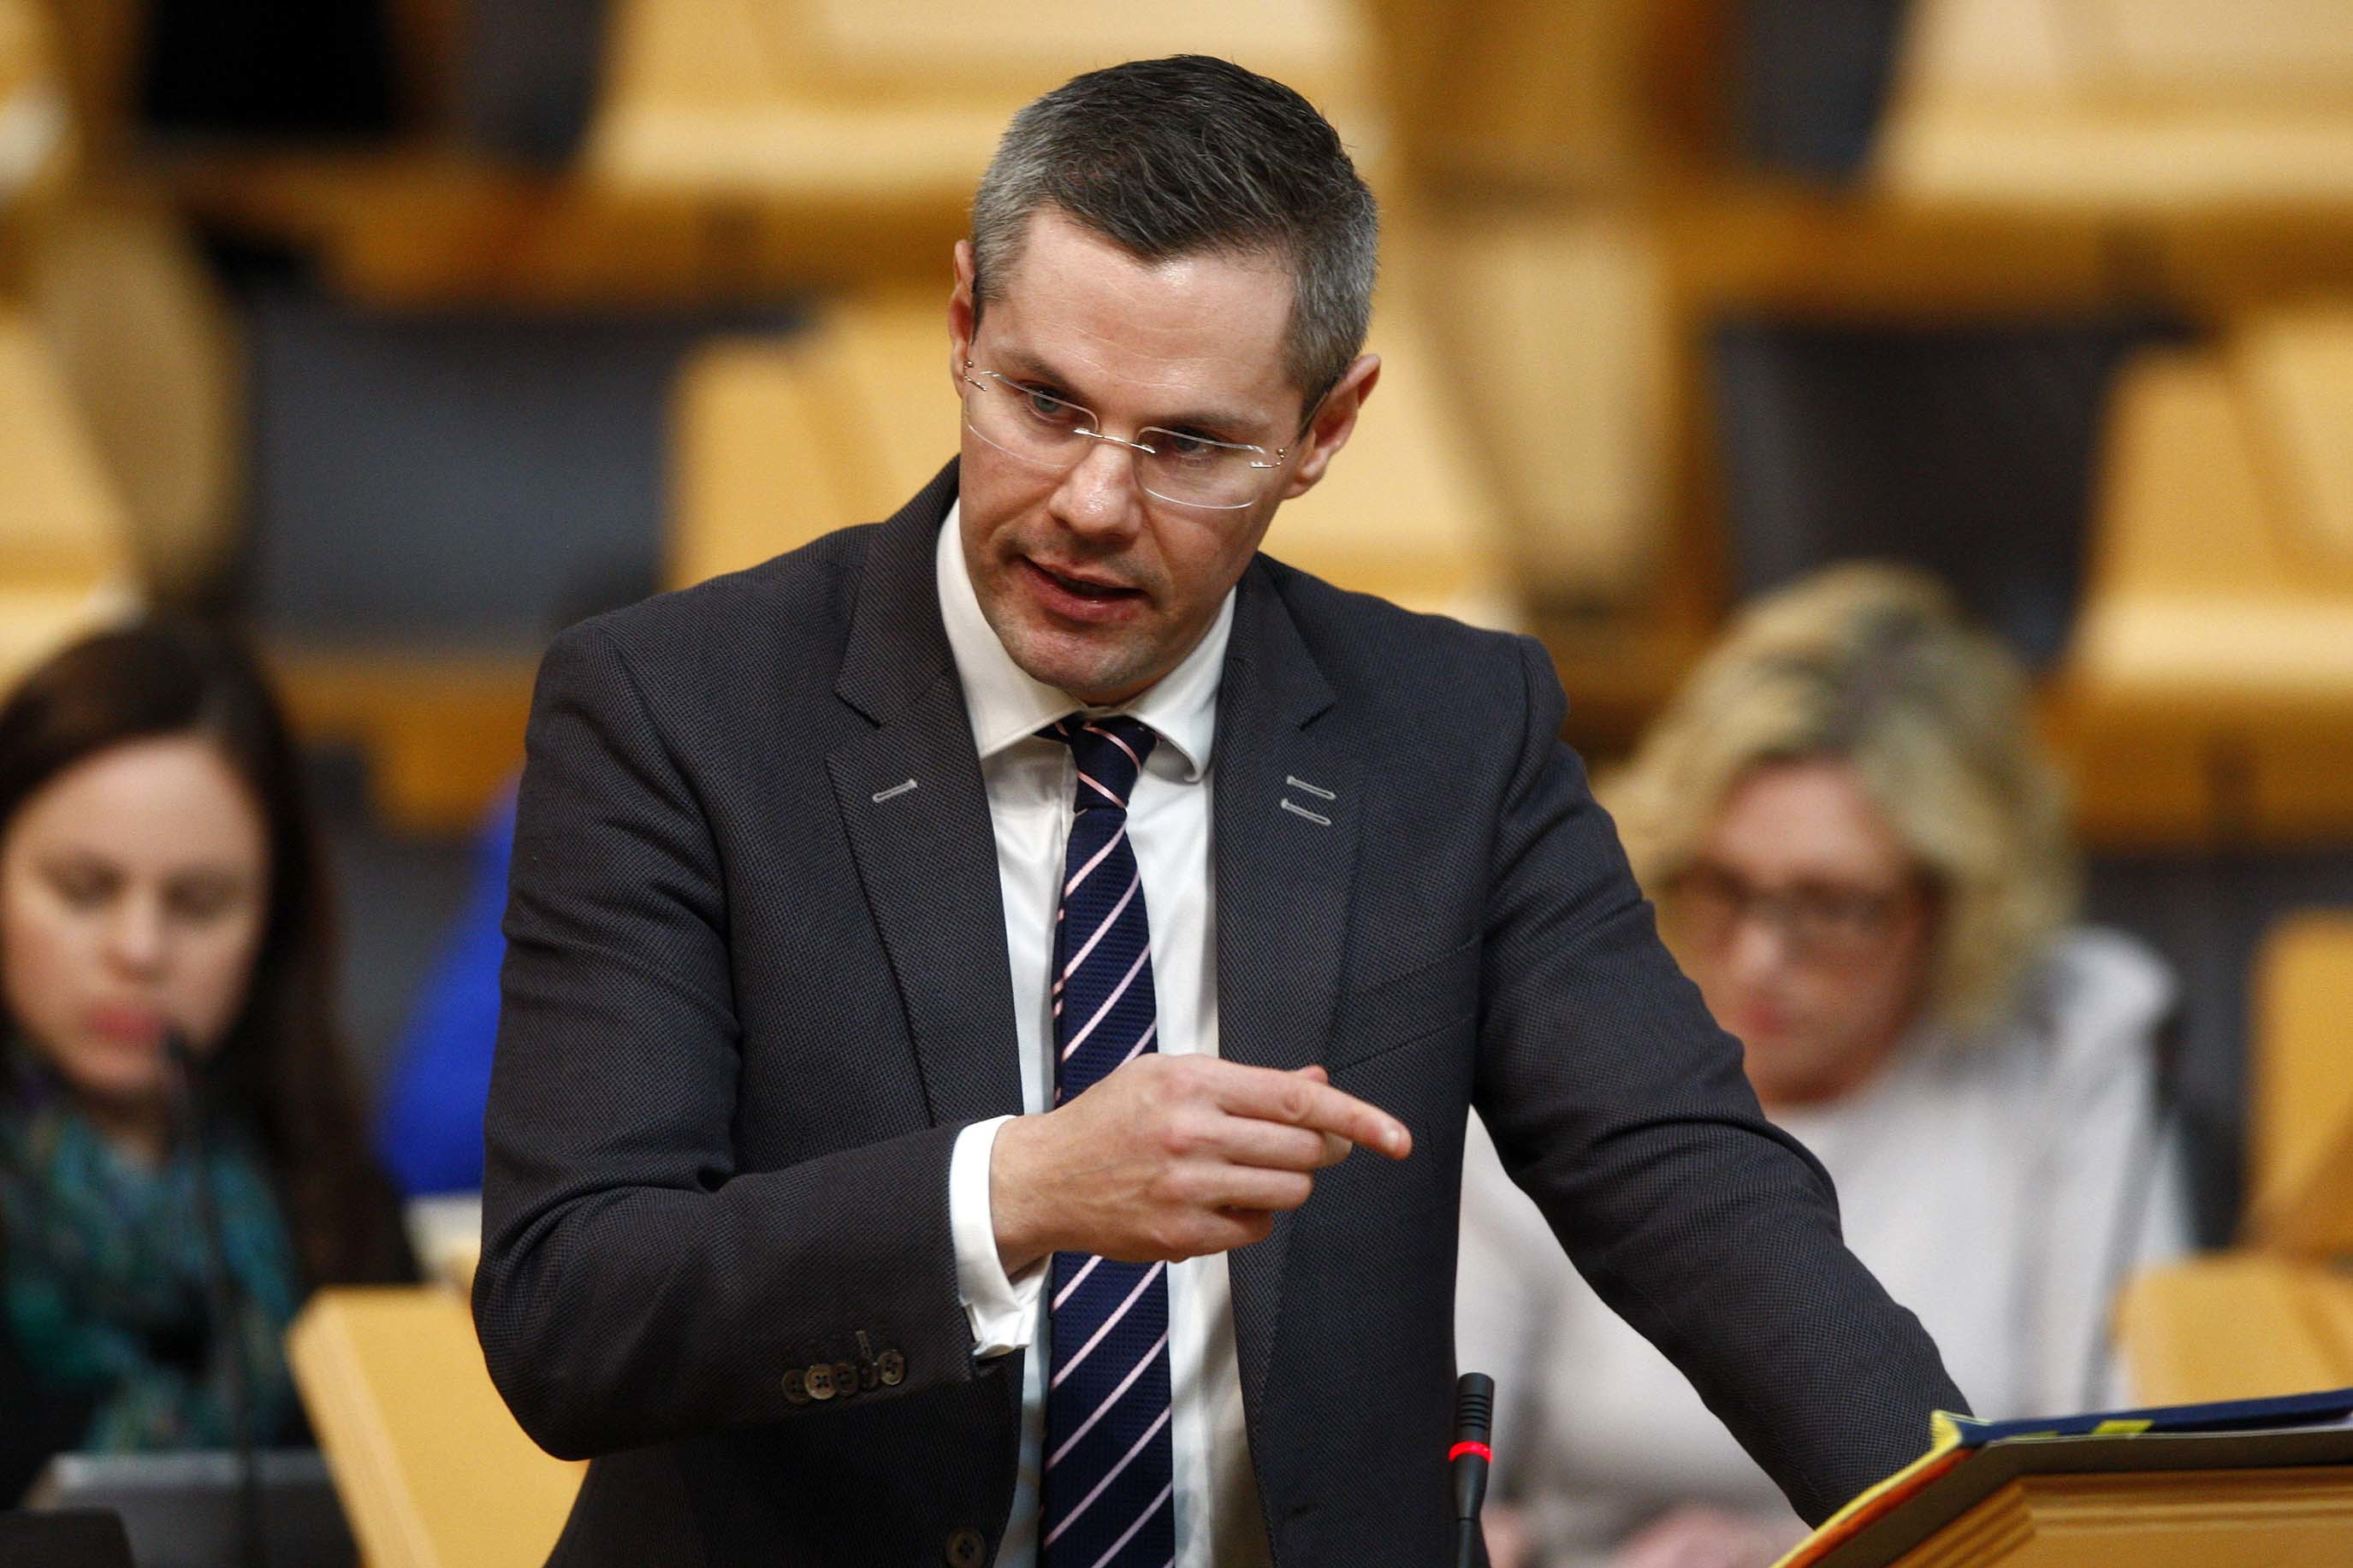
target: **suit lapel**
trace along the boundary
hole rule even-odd
[[[828,755],[828,768],[842,822],[910,1023],[933,1124],[950,1125],[1022,1110],[1014,1016],[994,834],[967,711],[937,603],[933,561],[937,530],[956,492],[954,464],[876,533],[866,561],[837,692],[877,726]]]
[[[1219,1051],[1227,1059],[1288,1071],[1323,1058],[1335,1011],[1362,815],[1359,763],[1345,748],[1342,725],[1325,713],[1335,700],[1263,566],[1255,564],[1244,576],[1219,705],[1213,826]],[[1230,1270],[1240,1363],[1247,1407],[1258,1409],[1279,1318],[1283,1268],[1297,1215],[1279,1215],[1269,1239],[1232,1254]]]

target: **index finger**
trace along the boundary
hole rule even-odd
[[[1403,1122],[1368,1102],[1304,1075],[1250,1068],[1221,1082],[1218,1103],[1230,1114],[1282,1122],[1336,1136],[1396,1160],[1410,1153],[1412,1137]]]

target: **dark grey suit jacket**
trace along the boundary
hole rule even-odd
[[[1021,1107],[992,824],[934,584],[934,540],[955,490],[953,465],[894,519],[585,624],[558,639],[540,673],[520,804],[475,1312],[491,1373],[525,1428],[553,1453],[596,1458],[555,1560],[567,1563],[914,1563],[966,1561],[1001,1538],[1015,1481],[1019,1356],[976,1362],[956,1287],[947,1199],[951,1143],[965,1124]],[[1728,1040],[1672,964],[1559,728],[1566,704],[1541,647],[1345,593],[1262,557],[1244,574],[1219,704],[1213,833],[1221,1054],[1282,1069],[1314,1062],[1411,1127],[1417,1150],[1401,1164],[1361,1153],[1320,1176],[1312,1201],[1233,1259],[1234,1321],[1254,1464],[1281,1564],[1438,1563],[1449,1547],[1452,1300],[1461,1145],[1472,1106],[1600,1293],[1664,1349],[1807,1516],[1817,1518],[1926,1447],[1930,1408],[1962,1406],[1926,1335],[1841,1246],[1831,1184],[1811,1158],[1762,1119]]]

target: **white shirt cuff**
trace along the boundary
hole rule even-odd
[[[1005,1274],[996,1239],[990,1201],[990,1169],[994,1141],[1009,1116],[976,1122],[964,1129],[954,1144],[949,1175],[952,1235],[955,1250],[958,1292],[968,1316],[977,1358],[990,1358],[1028,1347],[1033,1339],[1039,1301],[1049,1270],[1046,1258],[1030,1266],[1017,1281]]]

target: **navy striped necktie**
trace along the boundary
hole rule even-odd
[[[1050,1368],[1041,1517],[1042,1568],[1164,1568],[1174,1557],[1166,1265],[1122,1263],[1081,1253],[1055,1254],[1050,1271]],[[1148,922],[1138,866],[1127,836],[1128,800],[1156,735],[1135,719],[1071,717],[1039,733],[1070,744],[1076,763],[1075,810],[1065,858],[1052,985],[1057,1103],[1080,1093],[1133,1058],[1155,1048],[1157,1028]]]

